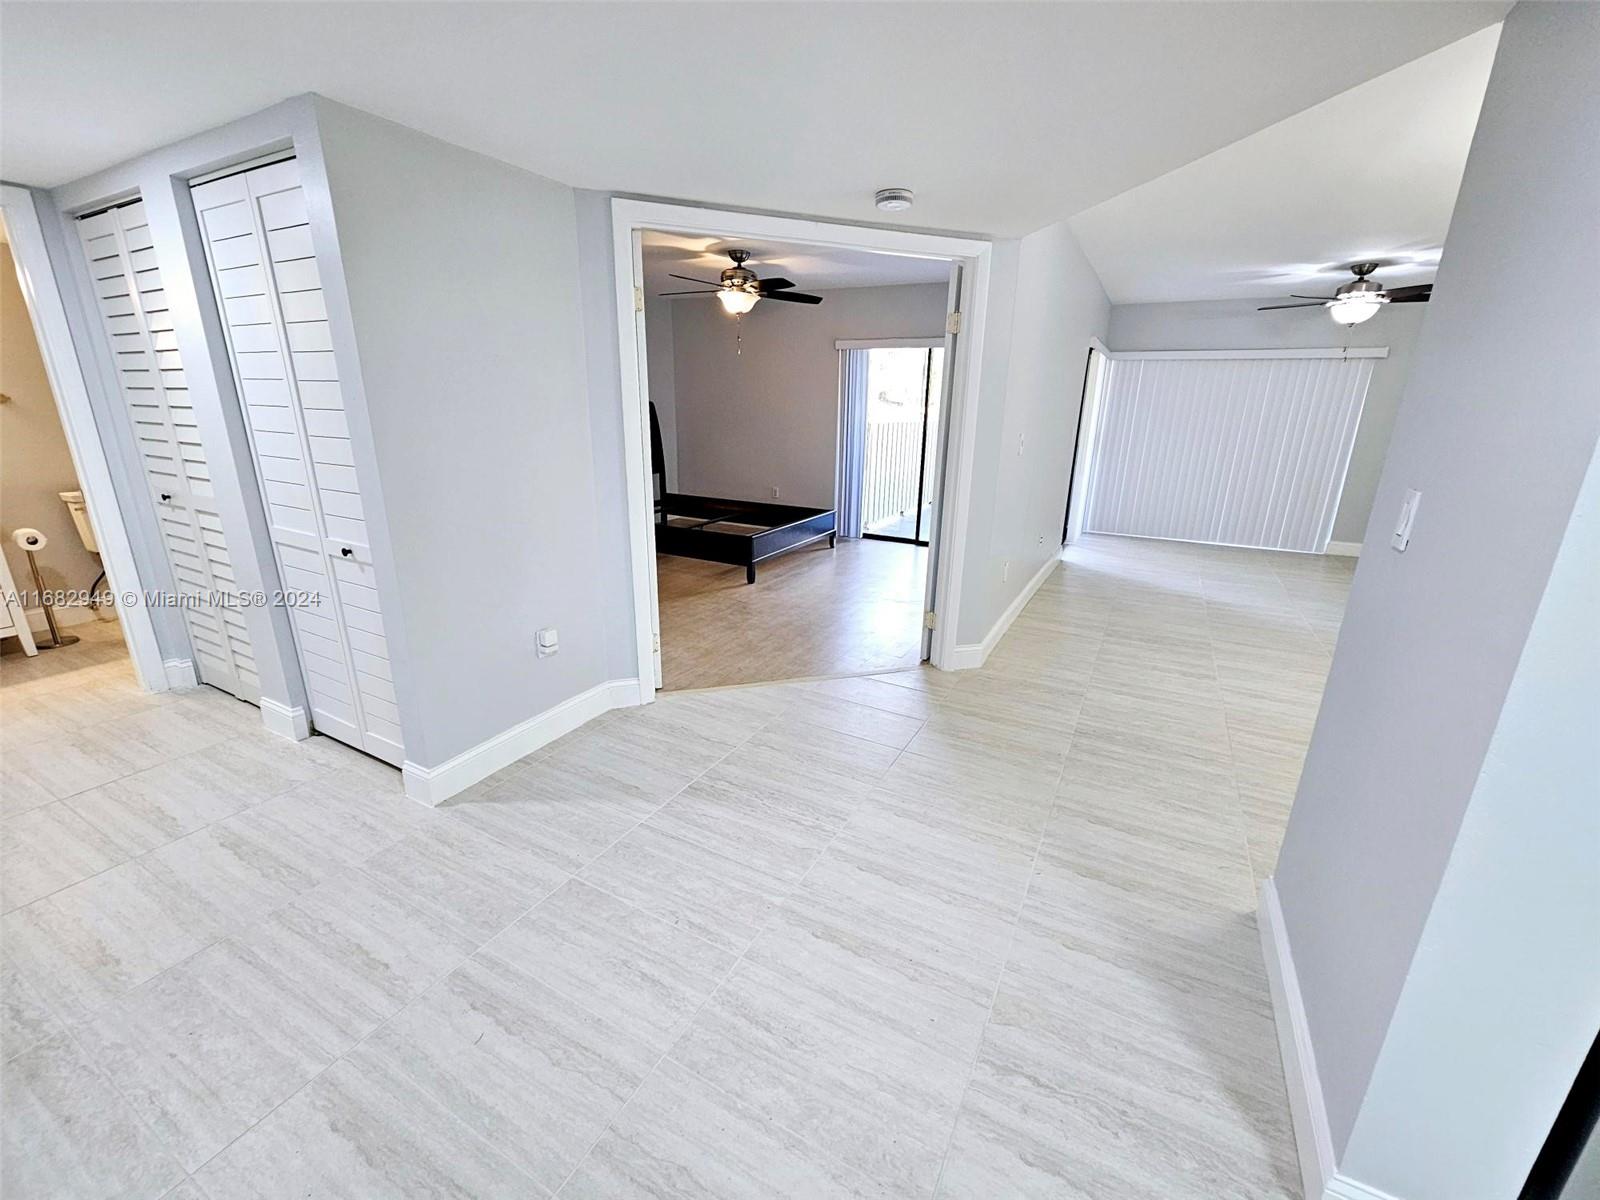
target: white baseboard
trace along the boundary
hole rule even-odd
[[[1331,556],[1352,557],[1360,557],[1362,542],[1352,542],[1330,541],[1327,545],[1324,553]]]
[[[89,623],[99,619],[98,610],[84,603],[53,605],[53,612],[58,626],[64,628]],[[32,608],[26,612],[29,625],[35,636],[48,635],[48,624],[43,608]]]
[[[185,659],[168,659],[163,662],[167,688],[181,690],[198,687],[198,677],[193,661]]]
[[[1302,998],[1273,877],[1262,885],[1258,921],[1305,1196],[1310,1200],[1325,1200],[1326,1189],[1335,1176],[1335,1161],[1331,1134]]]
[[[1354,1180],[1342,1175],[1337,1175],[1329,1181],[1323,1194],[1322,1200],[1398,1200],[1397,1197]]]
[[[1058,553],[1049,558],[1023,588],[993,625],[981,643],[955,645],[951,662],[940,665],[947,670],[966,670],[981,667],[1034,595],[1062,561]]]
[[[638,705],[640,697],[639,681],[632,678],[603,682],[431,768],[407,760],[401,767],[405,792],[410,798],[433,807],[605,712],[615,708]]]
[[[298,741],[307,739],[310,735],[310,724],[307,712],[304,707],[290,706],[263,696],[259,701],[263,725],[268,731],[283,737]]]

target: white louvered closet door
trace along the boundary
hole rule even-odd
[[[261,688],[242,610],[224,600],[238,588],[218,512],[210,471],[200,440],[142,201],[134,201],[77,221],[99,310],[111,348],[121,394],[128,410],[190,638],[199,681],[257,703]]]
[[[1085,525],[1087,531],[1322,554],[1329,539],[1374,362],[1373,358],[1208,358],[1116,359],[1109,361],[1098,423]]]
[[[283,588],[310,598],[289,608],[316,729],[398,765],[404,756],[389,655],[324,299],[296,162],[289,159],[195,186],[192,190],[246,420]]]

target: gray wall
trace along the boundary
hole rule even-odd
[[[736,322],[714,300],[671,301],[670,334],[674,381],[676,456],[679,490],[687,493],[771,501],[771,488],[779,487],[781,502],[826,508],[834,507],[840,378],[836,340],[900,337],[942,337],[949,294],[945,283],[830,290],[820,306],[762,303],[743,318],[742,353],[736,353]],[[658,369],[656,328],[646,325],[650,348],[652,397]],[[662,411],[664,441],[668,415]]]
[[[1600,731],[1600,458],[1590,466],[1410,968],[1340,1167],[1341,1173],[1404,1200],[1450,1200],[1470,1196],[1516,1196],[1594,1039],[1600,1011]]]
[[[99,558],[87,551],[59,493],[79,486],[43,361],[16,275],[10,245],[0,245],[0,390],[11,399],[0,406],[0,532],[5,556],[18,589],[26,593],[33,591],[26,554],[13,543],[11,533],[18,527],[35,527],[50,539],[45,549],[35,554],[47,589],[87,589],[100,571]]]
[[[1594,154],[1600,111],[1593,66],[1600,57],[1600,6],[1541,4],[1516,7],[1505,24],[1424,329],[1417,344],[1332,668],[1277,869],[1276,880],[1337,1154],[1347,1145],[1537,609],[1600,433],[1600,223],[1600,156]],[[1410,548],[1403,556],[1387,548],[1387,532],[1408,487],[1423,494]]]
[[[594,563],[597,532],[575,195],[572,189],[353,110],[319,102],[321,138],[342,255],[402,612],[385,614],[386,624],[403,624],[408,657],[407,757],[426,766],[438,764],[604,680],[606,658]],[[545,625],[560,628],[561,653],[537,659],[533,633]]]
[[[1111,309],[1109,345],[1112,350],[1268,349],[1387,346],[1390,354],[1374,368],[1332,534],[1332,541],[1359,543],[1363,537],[1416,344],[1429,305],[1424,304],[1394,305],[1365,323],[1348,330],[1337,325],[1323,312],[1309,309],[1265,313],[1256,311],[1259,305],[1284,301],[1280,296],[1260,300],[1118,305]]]
[[[981,642],[1032,577],[1059,552],[1071,460],[1090,339],[1106,337],[1110,307],[1100,282],[1065,223],[1058,223],[1019,240],[997,243],[993,253],[988,324],[981,363],[980,398],[959,638],[963,645]]]

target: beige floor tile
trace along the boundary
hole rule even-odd
[[[444,1195],[969,1196],[1275,1200],[1293,1193],[1295,1162],[1253,909],[1277,855],[1329,663],[1352,564],[1267,553],[1089,536],[1044,583],[980,670],[954,674],[852,658],[877,635],[844,616],[828,631],[836,646],[722,638],[718,669],[778,668],[800,682],[669,693],[651,706],[608,713],[433,811],[404,799],[395,770],[323,737],[296,744],[264,735],[257,710],[206,688],[154,697],[138,692],[113,624],[66,651],[0,662],[6,896],[16,907],[0,918],[0,1040],[4,1046],[6,1193],[162,1196]],[[833,586],[820,555],[788,574],[790,613],[827,614]]]
[[[575,1200],[609,1200],[623,1196],[669,1200],[686,1195],[714,1200],[746,1200],[755,1195],[780,1200],[843,1200],[884,1195],[883,1189],[837,1160],[830,1152],[746,1109],[720,1090],[669,1060],[661,1065],[625,1107],[560,1193]]]
[[[0,1190],[8,1197],[81,1197],[97,1199],[156,1200],[182,1181],[185,1175],[156,1135],[133,1112],[104,1077],[66,1035],[56,1035],[5,1064],[6,1100],[0,1119]]]

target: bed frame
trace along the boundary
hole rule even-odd
[[[836,511],[672,493],[663,493],[657,503],[655,531],[656,549],[661,553],[746,567],[746,584],[756,582],[756,564],[825,538],[831,548],[836,542]]]

